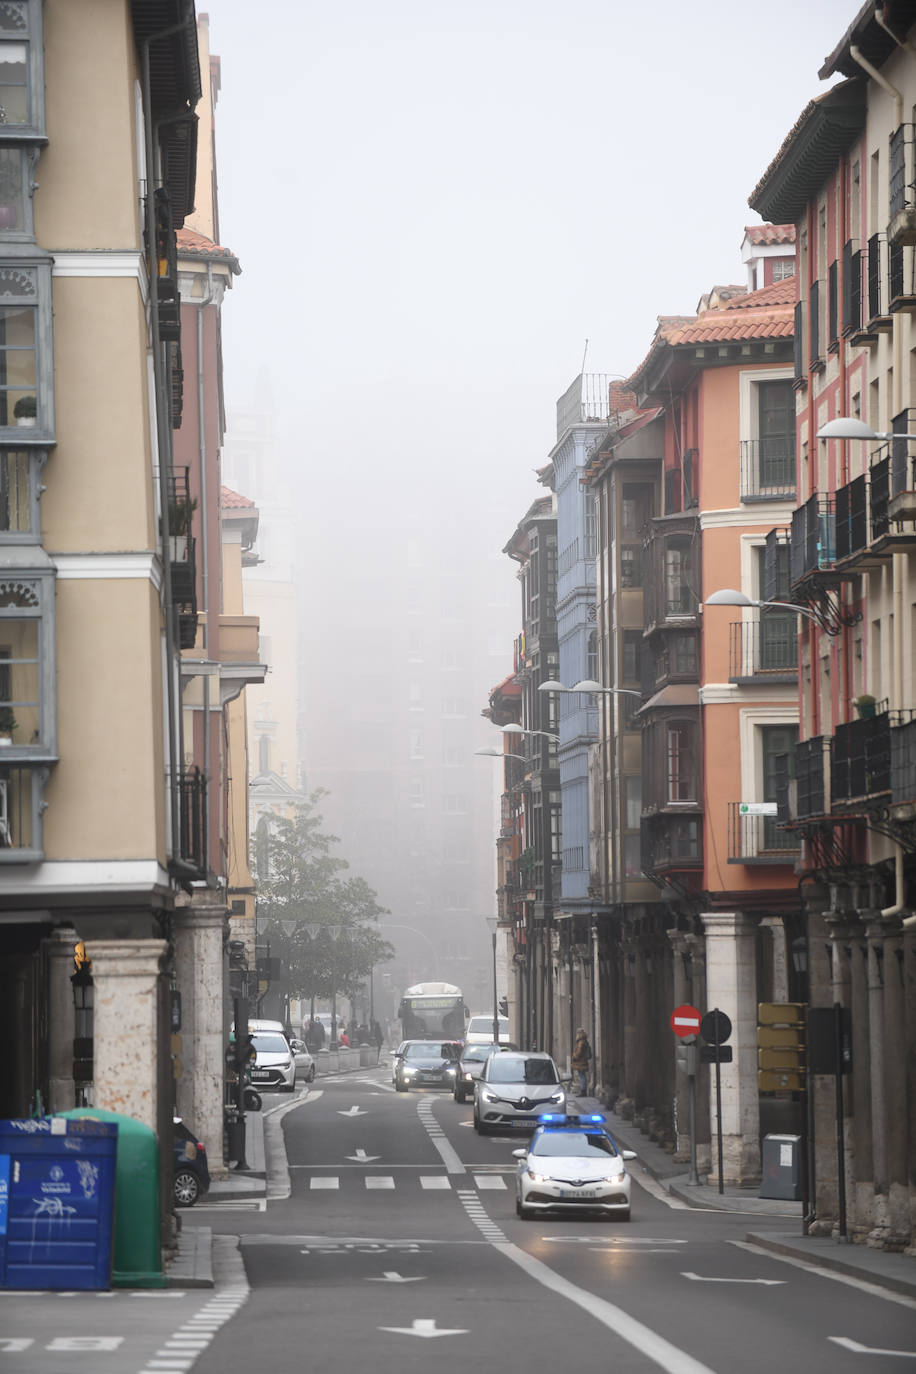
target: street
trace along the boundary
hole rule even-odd
[[[394,1093],[385,1061],[377,1068],[320,1079],[292,1105],[268,1097],[264,1109],[282,1109],[290,1196],[267,1201],[213,1195],[183,1214],[185,1228],[213,1228],[215,1290],[151,1293],[3,1295],[0,1317],[4,1369],[14,1374],[147,1374],[194,1369],[194,1374],[351,1370],[370,1362],[375,1372],[429,1369],[432,1358],[460,1359],[464,1366],[512,1371],[565,1367],[569,1360],[636,1374],[661,1369],[677,1374],[762,1374],[778,1358],[783,1370],[868,1371],[884,1367],[889,1356],[916,1358],[916,1301],[822,1270],[803,1268],[747,1243],[748,1216],[693,1209],[667,1194],[634,1163],[631,1222],[566,1217],[520,1221],[515,1213],[513,1149],[526,1138],[479,1138],[471,1127],[471,1108],[438,1091]],[[753,1230],[786,1229],[786,1219],[757,1216]]]

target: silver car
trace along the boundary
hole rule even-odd
[[[491,1043],[482,1044],[474,1043],[465,1043],[457,1069],[453,1091],[454,1101],[463,1102],[469,1097],[473,1095],[475,1082],[480,1076],[487,1059],[493,1052],[501,1052],[507,1049],[518,1050],[517,1046]]]
[[[537,1213],[551,1211],[573,1212],[594,1211],[626,1221],[630,1218],[631,1179],[624,1162],[637,1157],[634,1151],[619,1148],[605,1127],[603,1115],[566,1116],[560,1113],[537,1128],[527,1149],[517,1149],[512,1153],[519,1161],[516,1178],[516,1210],[519,1217],[529,1219]]]
[[[540,1114],[547,1112],[565,1112],[566,1096],[555,1063],[550,1055],[542,1052],[502,1052],[489,1056],[475,1085],[474,1126],[481,1136],[506,1128],[536,1128]]]

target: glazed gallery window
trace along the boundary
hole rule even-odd
[[[30,421],[34,427],[37,412],[36,389],[36,338],[37,308],[33,306],[7,306],[0,307],[0,426],[19,425],[21,421]]]
[[[30,482],[30,456],[27,451],[19,450],[0,449],[0,540],[5,535],[19,535],[33,533],[33,516]]]
[[[691,722],[671,723],[667,729],[667,801],[672,802],[696,802],[698,792],[696,771],[696,730]]]
[[[696,612],[697,598],[692,586],[693,560],[691,539],[685,536],[669,539],[665,549],[665,582],[666,612],[667,616],[690,615]]]

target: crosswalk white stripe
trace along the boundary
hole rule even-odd
[[[451,1190],[451,1185],[450,1180],[444,1176],[420,1176],[420,1180],[421,1188],[428,1190]]]
[[[395,1187],[395,1182],[393,1176],[367,1176],[365,1180],[365,1186],[367,1190],[393,1190]]]
[[[337,1190],[339,1187],[339,1180],[336,1176],[326,1177],[314,1177],[310,1179],[310,1189],[315,1190]]]
[[[501,1176],[483,1175],[475,1175],[474,1179],[476,1186],[482,1190],[506,1190],[506,1185],[505,1181]]]

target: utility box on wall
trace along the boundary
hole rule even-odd
[[[767,1135],[763,1140],[762,1159],[762,1181],[759,1196],[763,1198],[800,1201],[802,1196],[801,1161],[801,1137],[797,1135]]]
[[[94,1120],[70,1120],[57,1116],[0,1121],[0,1287],[10,1289],[80,1290],[109,1289],[111,1282],[114,1203],[118,1126]]]

